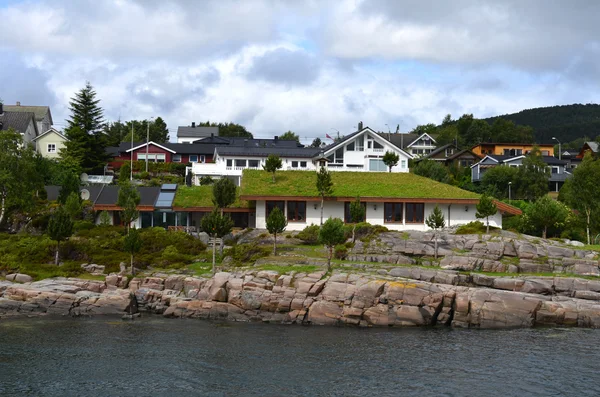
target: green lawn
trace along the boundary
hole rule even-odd
[[[354,197],[359,196],[363,198],[372,197],[425,198],[456,199],[478,199],[479,195],[453,186],[409,173],[378,173],[356,172],[332,172],[333,188],[333,197]],[[273,184],[271,174],[260,170],[244,170],[242,179],[241,196],[288,196],[317,197],[318,193],[315,186],[316,182],[316,172],[304,171],[277,171],[276,176],[276,182]]]
[[[202,186],[194,186],[190,187],[186,186],[182,186],[178,187],[174,201],[173,206],[186,208],[195,207],[212,207],[213,205],[212,201],[213,197],[212,190],[212,185],[206,185]],[[239,187],[237,190],[237,199],[231,207],[236,208],[249,208],[249,204],[248,201],[242,200],[239,199]]]

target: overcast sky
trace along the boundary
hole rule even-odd
[[[307,140],[340,131],[343,135],[354,131],[359,120],[377,130],[395,130],[397,124],[406,132],[419,124],[439,123],[448,112],[456,117],[469,112],[480,118],[534,107],[598,101],[600,78],[600,1],[590,0],[417,1],[387,0],[285,1],[281,0],[207,1],[116,0],[38,1],[0,0],[0,96],[6,104],[50,105],[56,125],[61,129],[68,114],[68,99],[89,80],[96,89],[108,121],[164,117],[174,138],[177,126],[205,120],[242,123],[258,137],[271,137],[291,129]]]

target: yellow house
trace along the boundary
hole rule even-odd
[[[472,148],[471,151],[479,156],[483,158],[487,155],[495,155],[518,156],[527,154],[536,146],[540,149],[542,156],[554,156],[554,145],[552,144],[506,143],[482,143]]]
[[[33,141],[35,144],[36,151],[46,158],[57,159],[61,157],[59,153],[62,148],[64,148],[64,143],[69,140],[62,134],[54,128],[50,128],[50,129],[33,139]]]

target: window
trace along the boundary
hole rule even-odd
[[[373,141],[373,149],[383,149],[383,145],[382,145],[379,143],[375,141]]]
[[[306,221],[306,201],[287,201],[287,217],[288,221],[301,222]]]
[[[384,221],[388,223],[402,223],[403,214],[402,216],[403,209],[403,203],[384,203]]]
[[[545,150],[541,151],[542,156],[548,156],[550,155],[548,150]]]
[[[52,143],[49,143],[47,146],[47,152],[50,153],[56,153],[56,144]]]
[[[298,168],[298,161],[292,161],[291,164],[292,168]]]
[[[246,167],[246,160],[244,159],[236,159],[235,162],[235,167],[239,167],[244,168]]]
[[[301,161],[300,163],[300,167],[302,168],[306,168],[307,166],[307,162],[305,161]]]
[[[364,139],[365,138],[361,137],[356,140],[356,151],[364,151]]]
[[[228,167],[232,167],[233,163],[233,160],[231,159],[227,159],[226,162],[226,166]]]
[[[336,150],[335,154],[335,158],[334,162],[337,163],[343,163],[343,160],[344,152],[343,148],[339,148],[341,149]]]
[[[268,217],[271,211],[276,207],[278,207],[284,214],[285,208],[285,202],[283,201],[266,201],[266,217]]]
[[[406,168],[406,160],[401,160],[401,168]]]
[[[181,162],[182,158],[183,157],[179,154],[174,154],[172,158],[172,161],[175,162]],[[192,157],[191,155],[190,158]]]
[[[551,169],[551,173],[554,174],[559,174],[559,167],[554,167],[554,165]]]
[[[347,145],[346,146],[346,150],[349,151],[354,151],[355,149],[355,142],[352,142]]]
[[[194,163],[198,162],[198,156],[196,155],[190,155],[189,157],[189,161],[190,163]]]
[[[446,149],[446,157],[447,157],[451,156],[454,152],[455,151],[451,148],[447,148],[449,149]]]
[[[347,223],[352,223],[350,208],[351,202],[345,202],[344,205],[344,222]],[[366,215],[366,202],[360,202],[363,207],[365,211],[365,217]],[[362,222],[365,220],[364,217],[359,221]]]
[[[388,170],[387,166],[383,163],[383,160],[379,159],[370,159],[369,162],[369,170],[372,171],[388,171]]]
[[[160,162],[164,163],[166,160],[166,155],[164,154],[156,154],[155,160],[156,162]]]
[[[260,164],[259,165],[260,161],[258,160],[249,160],[248,163],[249,168],[258,168]]]
[[[199,160],[201,163],[205,163],[206,161],[205,155],[201,155],[199,156]]]
[[[406,223],[424,223],[424,203],[406,203]]]
[[[147,160],[150,162],[165,162],[166,160],[166,155],[164,154],[159,154],[149,153],[147,156]],[[146,154],[144,153],[138,153],[137,156],[137,160],[141,161],[145,161],[146,159]]]

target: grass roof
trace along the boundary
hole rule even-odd
[[[212,198],[213,200],[212,185],[205,185],[203,186],[179,186],[176,193],[173,205],[175,207],[189,208],[194,207],[213,207]],[[241,189],[237,188],[237,198],[233,205],[229,206],[232,208],[249,208],[249,204],[247,200],[239,200],[240,190]]]
[[[333,197],[362,197],[403,198],[461,199],[479,199],[478,194],[410,173],[362,172],[331,172],[333,184]],[[284,196],[317,197],[318,193],[316,189],[316,172],[306,171],[276,171],[276,182],[272,183],[272,174],[262,170],[244,170],[242,179],[241,196]]]

